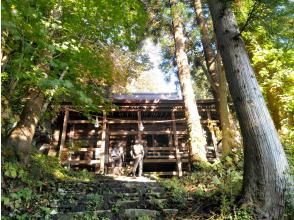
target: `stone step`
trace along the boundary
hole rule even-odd
[[[95,180],[88,182],[85,181],[83,182],[67,181],[67,183],[70,187],[70,185],[74,186],[79,185],[86,185],[90,186],[91,185],[93,186],[105,184],[124,184],[143,185],[155,185],[159,184],[154,180],[151,180],[150,178],[142,176],[143,177],[136,177],[136,178],[124,176],[116,176],[118,177],[113,177],[113,179],[109,180]],[[56,184],[61,186],[64,185],[64,182],[57,182]]]
[[[156,210],[144,209],[125,209],[125,210],[122,216],[121,215],[122,219],[131,219],[129,220],[137,219],[141,217],[147,217],[147,216],[152,219],[160,219],[162,213]]]
[[[130,186],[156,186],[159,184],[155,182],[140,182],[141,179],[143,181],[148,178],[144,177],[136,178],[123,177],[125,178],[129,178],[129,180],[128,181],[118,180],[105,181],[89,182],[78,182],[80,183],[72,182],[67,182],[67,187],[73,188],[78,187],[82,187],[84,186],[98,188],[102,186],[114,187],[115,186],[120,186],[122,185],[127,187]],[[56,185],[60,187],[64,186],[64,183],[60,182],[57,184]]]
[[[163,214],[165,217],[171,217],[173,220],[174,218],[178,212],[178,209],[162,209]],[[166,219],[168,218],[164,218]]]
[[[137,219],[141,217],[148,217],[151,219],[166,219],[170,218],[173,219],[178,212],[178,209],[164,209],[161,211],[150,209],[143,209],[129,208],[131,209],[119,210],[114,209],[112,210],[105,210],[87,211],[64,213],[57,213],[53,215],[52,214],[52,219],[55,220],[61,220],[82,219],[95,219],[93,218],[101,219],[105,218],[114,219]]]
[[[126,188],[141,187],[145,187],[143,188],[150,187],[158,187],[158,184],[145,184],[129,183],[125,183],[115,182],[117,183],[101,184],[85,184],[79,185],[81,184],[73,185],[68,185],[67,184],[66,189],[70,190],[71,189],[77,189],[75,188],[84,189],[85,187],[90,188],[96,189],[99,188],[115,188],[122,187]],[[64,185],[57,185],[56,188],[59,189],[59,188],[63,189],[64,187]]]
[[[95,211],[83,211],[77,212],[61,213],[57,213],[53,215],[52,214],[52,219],[55,220],[66,220],[83,219],[94,219],[94,217],[98,219],[108,218],[111,219],[113,215],[113,212],[110,210],[97,210]]]
[[[52,200],[50,207],[60,212],[54,216],[54,219],[86,219],[87,216],[91,216],[95,219],[99,219],[103,217],[111,219],[137,219],[142,216],[148,216],[152,219],[163,219],[162,216],[175,216],[178,210],[172,209],[168,209],[168,202],[169,192],[162,186],[161,186],[156,182],[142,182],[145,181],[150,181],[145,177],[140,178],[118,177],[122,179],[113,180],[113,178],[105,177],[96,182],[89,182],[75,183],[77,182],[66,183],[66,188],[64,183],[59,183],[56,187],[58,190],[58,199]]]
[[[88,195],[98,195],[109,198],[119,198],[143,196],[150,197],[167,197],[169,194],[169,192],[163,189],[146,189],[142,190],[126,189],[121,189],[123,190],[119,190],[111,191],[112,190],[106,191],[99,191],[79,192],[70,192],[56,196],[54,197],[60,200],[76,200],[80,198],[87,198]]]
[[[143,192],[119,193],[115,193],[109,192],[100,194],[98,193],[74,193],[64,195],[62,198],[51,201],[50,206],[52,208],[56,208],[60,211],[66,212],[77,211],[82,211],[90,209],[95,209],[99,204],[99,208],[109,209],[113,206],[117,205],[121,207],[127,208],[134,207],[142,207],[142,203],[144,207],[149,206],[155,207],[163,205],[161,203],[168,199],[169,193],[165,191],[163,192],[154,192],[151,190]]]
[[[55,220],[60,220],[87,219],[101,219],[105,218],[110,219],[128,219],[132,220],[133,219],[137,219],[141,217],[148,217],[152,219],[157,219],[161,217],[161,212],[156,210],[144,209],[126,209],[122,211],[116,210],[101,210],[95,211],[77,212],[65,213],[67,214],[59,213],[56,214],[51,218]]]
[[[145,199],[143,200],[121,200],[117,201],[114,205],[121,208],[125,209],[130,208],[146,208],[151,206],[157,208],[163,208],[167,203],[167,199]]]
[[[58,209],[59,211],[66,212],[74,212],[90,210],[94,210],[103,208],[104,209],[108,209],[114,207],[123,208],[121,209],[132,208],[148,208],[152,207],[153,208],[160,209],[166,207],[167,203],[167,199],[163,198],[136,198],[132,199],[108,200],[98,201],[96,204],[95,201],[87,200],[80,200],[78,201],[59,204],[53,204],[49,207]]]
[[[106,187],[97,188],[93,188],[85,186],[84,187],[82,190],[77,190],[80,188],[71,188],[73,189],[67,188],[58,188],[58,192],[62,195],[71,194],[75,194],[82,195],[92,193],[102,194],[117,193],[127,193],[146,192],[163,193],[166,191],[164,187],[160,186],[152,186],[134,187],[130,186],[126,187],[122,186],[118,187],[112,187],[114,188],[109,187],[105,188]]]

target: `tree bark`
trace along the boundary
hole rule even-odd
[[[230,141],[231,137],[230,132],[231,129],[229,117],[229,113],[227,99],[227,94],[228,96],[227,90],[225,73],[222,71],[220,71],[220,76],[219,95],[219,103],[220,101],[219,110],[220,120],[221,124],[222,134],[222,157],[226,156],[230,153],[233,146],[230,146]]]
[[[192,161],[207,161],[206,154],[206,148],[205,150],[206,140],[200,122],[200,118],[196,104],[193,89],[192,87],[190,71],[187,56],[185,52],[185,39],[183,31],[182,22],[179,10],[177,8],[177,0],[170,0],[171,8],[173,23],[173,31],[175,44],[176,56],[178,71],[179,78],[183,97],[185,109],[185,115],[187,119],[188,128],[190,144],[190,154]]]
[[[15,156],[22,162],[27,165],[31,150],[31,145],[34,134],[39,120],[39,116],[44,102],[44,94],[37,90],[31,89],[28,94],[25,105],[19,120],[17,124],[9,133],[5,143],[5,147],[9,148],[13,148]]]
[[[217,103],[217,107],[220,117],[221,126],[222,132],[222,156],[224,157],[230,153],[233,146],[239,145],[235,139],[235,135],[232,126],[229,119],[230,113],[228,106],[227,97],[227,82],[221,67],[221,63],[212,47],[206,20],[203,14],[202,5],[201,0],[194,0],[194,6],[196,17],[197,24],[199,28],[203,50],[207,68],[209,75],[209,81],[211,85],[213,92],[213,96]]]
[[[288,178],[288,163],[277,133],[260,90],[252,68],[234,16],[227,1],[219,0],[209,0],[209,6],[213,20],[214,28],[223,62],[230,91],[236,110],[239,121],[244,142],[244,169],[243,192],[243,202],[246,204],[252,204],[255,209],[257,219],[282,219],[285,200],[285,194]]]

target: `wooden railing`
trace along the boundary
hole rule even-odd
[[[170,163],[177,162],[176,151],[176,147],[147,147],[146,150],[146,154],[144,160],[145,163]],[[183,162],[188,162],[188,154],[187,150],[184,150],[179,152],[179,159]]]
[[[64,148],[62,152],[61,158],[62,164],[67,165],[65,164],[78,165],[82,164],[89,165],[95,165],[100,164],[101,160],[100,161],[100,156],[94,155],[97,154],[99,151],[100,153],[100,148],[88,148],[82,147],[84,148],[80,148],[72,152],[67,148]]]

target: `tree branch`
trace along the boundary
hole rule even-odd
[[[239,37],[242,33],[247,27],[251,21],[255,18],[256,12],[258,8],[259,7],[261,2],[258,0],[256,0],[253,5],[248,15],[247,19],[245,23],[240,29]]]
[[[42,107],[41,111],[41,115],[43,115],[46,111],[48,107],[48,106],[52,100],[53,99],[53,95],[49,97],[46,101]],[[67,67],[66,67],[61,74],[59,78],[59,80],[63,80],[64,77],[69,68]],[[54,94],[56,92],[57,88],[55,88],[54,90]]]

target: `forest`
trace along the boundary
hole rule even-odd
[[[293,219],[294,213],[294,52],[293,46],[294,2],[290,0],[91,0],[21,0],[3,0],[1,10],[1,218],[6,219],[202,219]],[[50,128],[59,118],[65,103],[69,103],[94,125],[93,113],[105,116],[117,107],[112,103],[111,94],[132,94],[130,83],[135,83],[138,91],[156,92],[157,79],[153,76],[142,77],[142,73],[153,68],[150,55],[143,49],[147,39],[159,48],[162,59],[159,66],[167,82],[176,76],[179,85],[177,89],[182,95],[189,145],[189,156],[190,170],[181,177],[162,178],[155,175],[145,183],[135,182],[116,182],[115,178],[83,169],[75,170],[66,168],[61,160],[61,149],[52,155],[42,152],[43,143],[52,143],[54,134]],[[213,99],[219,119],[219,124],[207,124],[216,128],[215,145],[220,145],[221,152],[213,163],[208,161],[206,149],[208,143],[203,130],[202,121],[196,102],[200,100]],[[168,197],[162,197],[162,190],[167,193]],[[174,137],[173,145],[179,145]]]

